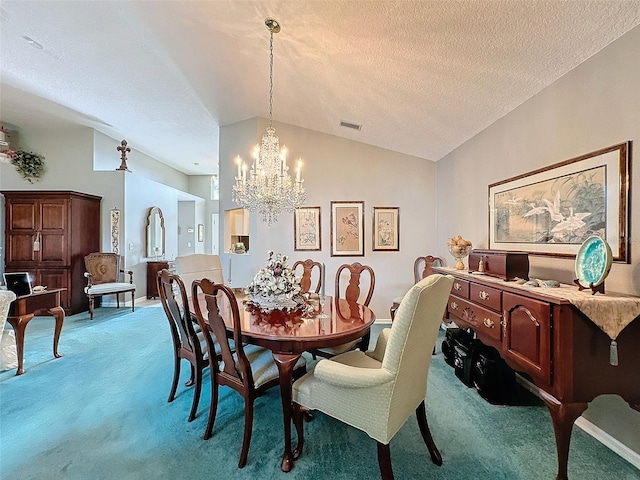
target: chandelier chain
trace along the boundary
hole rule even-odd
[[[274,35],[273,28],[270,28],[270,64],[269,87],[269,127],[272,128],[272,116],[273,94],[273,39]]]
[[[306,192],[301,172],[303,161],[299,158],[294,180],[290,175],[286,157],[286,148],[280,149],[279,139],[273,127],[273,34],[280,32],[280,26],[275,19],[267,18],[265,24],[270,32],[269,113],[269,125],[253,155],[253,165],[248,173],[247,166],[240,157],[236,157],[237,173],[232,191],[232,199],[243,207],[262,215],[264,222],[270,226],[278,220],[278,216],[282,211],[291,212],[303,205],[306,200]]]

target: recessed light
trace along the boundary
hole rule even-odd
[[[22,38],[30,45],[35,48],[38,49],[43,49],[43,45],[42,45],[36,41],[31,38],[27,36],[23,36]]]

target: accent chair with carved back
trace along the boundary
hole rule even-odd
[[[98,253],[91,253],[84,257],[86,271],[85,273],[88,283],[84,290],[89,299],[89,306],[90,318],[93,319],[95,297],[101,297],[105,295],[115,295],[116,299],[117,308],[119,308],[119,294],[131,292],[132,311],[135,311],[135,294],[136,286],[133,282],[133,272],[130,270],[126,271],[120,268],[121,257],[117,253],[100,252]],[[128,282],[123,279],[125,273],[130,277]]]

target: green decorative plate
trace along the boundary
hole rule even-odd
[[[608,243],[598,236],[590,236],[582,244],[576,256],[575,267],[575,272],[578,280],[583,287],[598,286],[603,282],[609,273],[612,263],[612,252]]]

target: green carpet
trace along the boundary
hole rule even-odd
[[[0,476],[3,480],[56,479],[262,479],[379,479],[375,442],[361,432],[319,413],[306,427],[305,451],[290,474],[279,471],[282,448],[282,419],[279,389],[274,389],[256,402],[253,438],[246,468],[236,468],[242,439],[243,403],[235,392],[222,388],[214,437],[203,442],[209,399],[209,378],[205,382],[197,419],[189,424],[187,418],[193,391],[183,386],[190,372],[185,361],[177,398],[171,405],[167,401],[172,375],[172,348],[167,321],[161,308],[147,306],[136,310],[100,308],[92,322],[85,313],[66,318],[60,344],[61,359],[53,359],[51,348],[53,319],[37,318],[28,325],[25,349],[25,375],[15,378],[15,370],[0,373]],[[390,443],[396,479],[554,479],[556,470],[555,444],[550,417],[545,407],[502,407],[491,405],[456,379],[438,352],[430,370],[427,410],[432,433],[445,461],[441,468],[432,464],[414,418],[410,419]],[[640,479],[640,471],[578,428],[574,429],[568,469],[571,479]]]

